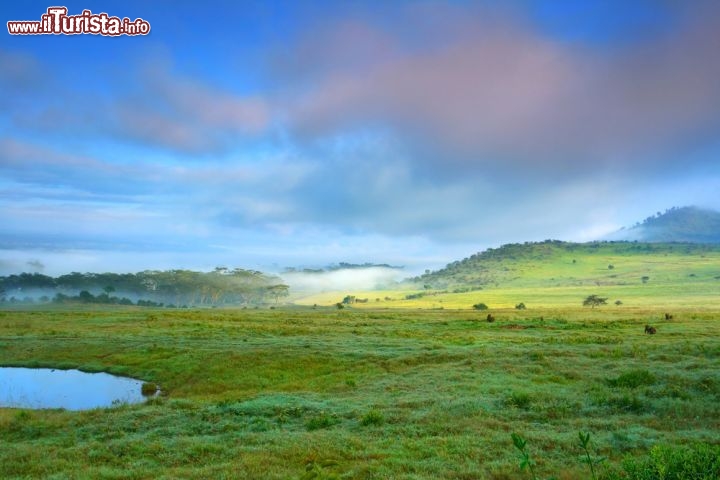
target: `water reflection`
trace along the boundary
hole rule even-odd
[[[101,407],[107,407],[124,403],[139,403],[145,399],[141,393],[142,381],[122,377],[118,377],[105,373],[88,373],[75,370],[41,369],[6,367],[0,367],[0,407],[12,407],[37,409],[46,408],[63,408],[69,410],[83,410]]]

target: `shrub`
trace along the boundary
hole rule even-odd
[[[305,426],[308,431],[312,431],[320,429],[328,428],[340,422],[336,415],[324,412],[320,412],[320,413],[309,419],[305,424]]]
[[[484,303],[477,303],[479,304],[474,304],[473,307],[476,310],[487,310],[489,307]]]
[[[650,371],[638,369],[639,370],[632,370],[624,373],[613,379],[608,379],[608,385],[612,387],[635,388],[646,385],[652,385],[656,382],[656,378]]]
[[[522,302],[516,305],[515,304],[515,309],[520,310],[525,310],[526,308],[525,304]]]
[[[158,385],[152,382],[146,382],[142,384],[141,389],[141,394],[144,396],[151,396],[156,394],[158,390]]]
[[[531,398],[529,394],[525,392],[514,392],[507,398],[506,402],[507,404],[521,409],[528,409],[531,403]]]
[[[384,416],[378,409],[372,409],[366,413],[362,418],[360,424],[364,426],[368,426],[372,425],[377,426],[384,424]]]

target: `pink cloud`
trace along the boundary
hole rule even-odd
[[[268,129],[271,120],[269,107],[265,99],[257,96],[247,96],[218,89],[208,84],[173,73],[170,67],[162,64],[152,69],[129,70],[125,77],[116,77],[115,93],[110,97],[91,91],[78,92],[54,83],[44,88],[28,88],[12,100],[16,103],[24,102],[25,108],[14,107],[10,110],[12,122],[23,128],[51,132],[70,132],[85,135],[107,135],[121,141],[133,141],[193,153],[221,150],[237,141],[262,135]],[[7,84],[19,90],[26,76],[31,78],[37,63],[32,56],[7,54],[0,51],[0,62],[9,67],[0,75],[0,86]],[[0,102],[0,107],[10,102],[10,98]]]
[[[380,35],[370,27],[354,28],[348,58],[364,34],[372,44],[384,38],[385,48],[396,53],[392,62],[380,60],[372,64],[364,64],[361,72],[331,62],[321,79],[292,105],[292,124],[307,135],[323,135],[347,128],[378,124],[388,126],[413,140],[420,138],[436,142],[450,155],[459,152],[474,158],[508,159],[527,164],[554,162],[569,164],[582,158],[612,162],[660,152],[716,131],[720,121],[720,25],[717,8],[712,12],[699,12],[671,34],[622,49],[605,51],[555,41],[531,29],[528,24],[509,16],[495,17],[491,24],[480,15],[444,26],[444,39],[437,48],[409,48],[402,35]],[[340,57],[345,33],[336,31],[337,41],[327,41],[330,47],[318,46],[317,56]],[[422,31],[428,18],[416,14],[403,23],[404,29]]]
[[[142,75],[143,86],[146,94],[166,108],[176,117],[194,121],[205,126],[224,129],[237,134],[255,134],[263,132],[268,126],[270,119],[270,114],[266,101],[258,96],[241,96],[211,88],[199,82],[186,78],[172,75],[166,70],[153,69]]]

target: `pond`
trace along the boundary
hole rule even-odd
[[[69,410],[82,410],[112,406],[125,403],[140,403],[146,399],[141,392],[143,382],[135,379],[114,376],[106,373],[88,373],[75,370],[67,370],[39,368],[0,367],[0,407],[29,408],[33,409],[54,408],[61,408]]]

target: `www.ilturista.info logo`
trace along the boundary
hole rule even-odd
[[[72,34],[89,34],[113,36],[128,35],[147,35],[150,31],[150,23],[140,18],[131,21],[127,18],[112,17],[105,13],[95,14],[86,9],[79,15],[67,15],[67,7],[49,7],[46,14],[41,15],[41,21],[7,21],[8,32],[13,35]]]

